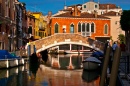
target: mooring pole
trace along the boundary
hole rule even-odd
[[[100,86],[105,86],[105,80],[107,76],[107,70],[110,57],[111,48],[112,47],[108,46],[106,52],[104,59],[103,66],[101,74]]]
[[[109,86],[116,86],[116,82],[117,78],[119,65],[120,61],[121,53],[120,47],[117,47],[115,53],[114,54],[112,66],[112,69],[110,77]]]

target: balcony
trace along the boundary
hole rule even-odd
[[[39,31],[45,31],[46,28],[44,27],[39,27]]]
[[[86,37],[91,36],[92,33],[90,32],[81,32],[81,35]]]

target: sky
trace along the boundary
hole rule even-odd
[[[53,15],[54,14],[58,12],[58,11],[63,9],[66,1],[66,6],[68,6],[78,4],[82,4],[91,0],[19,0],[19,2],[24,2],[26,5],[26,9],[31,11],[33,12],[37,12],[35,11],[40,12],[44,13],[43,14],[43,15],[47,15],[48,12],[51,11]],[[130,0],[92,0],[97,3],[98,1],[102,4],[108,4],[106,3],[116,4],[116,6],[120,6],[123,10],[130,10]]]

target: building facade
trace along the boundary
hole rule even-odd
[[[42,16],[44,15],[40,12],[32,12],[32,15],[35,16],[36,20],[35,25],[35,30],[34,34],[35,32],[34,38],[37,39],[43,38],[47,36],[48,32],[47,34],[47,21],[45,20],[45,16]]]
[[[120,21],[121,13],[112,11],[102,14],[103,15],[110,18],[111,20],[111,32],[112,40],[114,41],[118,41],[119,38],[118,38],[120,34],[124,34],[125,36],[125,31],[122,30],[120,26]]]
[[[15,34],[16,30],[16,25],[15,10],[15,1],[17,0],[0,0],[0,23],[1,21],[0,26],[0,49],[4,49],[6,50],[13,51],[15,49],[14,44],[15,46],[15,42],[13,41],[16,36]]]
[[[78,4],[70,6],[67,6],[65,5],[63,10],[59,10],[58,13],[54,14],[53,16],[54,16],[66,13],[72,11],[76,5],[76,8],[80,10],[82,14],[83,13],[86,12],[91,14],[95,14],[93,13],[97,12],[97,15],[105,16],[109,18],[110,18],[111,22],[110,25],[111,29],[110,33],[112,38],[112,40],[117,41],[118,39],[118,35],[120,34],[124,34],[124,32],[120,27],[120,22],[119,24],[120,18],[120,16],[122,12],[122,8],[118,6],[117,6],[114,4],[108,3],[110,4],[100,4],[100,2],[95,2],[92,0],[91,0],[87,2],[82,4]]]
[[[98,16],[96,12],[92,14],[86,13],[88,12],[81,13],[81,11],[76,7],[74,7],[71,11],[57,15],[56,15],[52,17],[51,18],[51,35],[58,33],[77,33],[82,35],[86,37],[91,37],[92,39],[104,41],[108,39],[110,39],[111,33],[110,18],[109,18],[99,15]]]

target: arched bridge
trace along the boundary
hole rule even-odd
[[[72,44],[81,45],[91,48],[98,50],[101,50],[102,52],[104,45],[105,44],[99,41],[95,40],[94,40],[88,37],[84,37],[84,36],[78,34],[64,33],[60,33],[56,34],[43,38],[42,39],[31,42],[30,43],[31,46],[34,46],[35,44],[36,52],[40,52],[55,46],[67,44]],[[33,53],[34,50],[32,50],[34,48],[31,48],[31,53]]]

